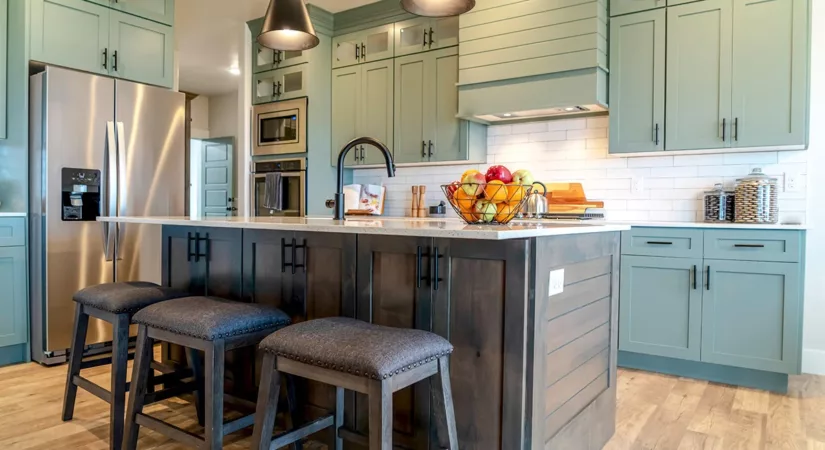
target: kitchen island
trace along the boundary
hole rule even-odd
[[[620,232],[630,228],[623,225],[553,224],[518,224],[507,226],[466,225],[457,220],[356,219],[352,220],[249,218],[116,217],[99,219],[123,224],[127,233],[130,224],[162,225],[162,284],[190,291],[194,295],[209,295],[279,306],[297,321],[333,316],[348,316],[382,325],[430,330],[449,339],[456,348],[451,357],[451,379],[461,449],[601,449],[613,434],[615,425],[617,335]],[[424,381],[394,395],[394,436],[397,447],[417,449],[435,448],[429,382]],[[366,448],[367,401],[358,394],[348,392],[342,436],[350,448]],[[255,355],[247,350],[228,355],[227,384],[237,395],[254,397]],[[334,388],[299,380],[298,401],[307,420],[318,417],[335,404]],[[314,440],[331,443],[330,430],[313,435]],[[183,361],[181,353],[169,347],[166,358]]]

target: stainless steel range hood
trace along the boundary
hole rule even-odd
[[[459,48],[459,118],[487,124],[602,112],[607,110],[608,79],[607,9],[604,0],[566,0],[562,2],[554,1],[534,1],[510,3],[501,5],[496,2],[480,3],[475,10],[460,17]]]

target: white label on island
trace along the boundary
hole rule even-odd
[[[549,296],[557,295],[563,293],[564,287],[564,268],[559,270],[551,271],[550,275],[549,284]]]

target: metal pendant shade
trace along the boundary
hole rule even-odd
[[[471,11],[475,6],[476,0],[401,0],[401,4],[404,10],[420,16],[431,17],[442,17],[455,16]]]
[[[261,32],[257,39],[259,44],[270,49],[286,51],[297,51],[306,50],[316,47],[320,42],[316,34],[307,10],[303,0],[271,0],[265,16]]]

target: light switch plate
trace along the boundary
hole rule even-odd
[[[549,286],[549,292],[548,296],[552,296],[557,295],[563,293],[564,287],[564,269],[558,269],[560,270],[551,271],[550,275]]]
[[[631,192],[634,193],[642,193],[644,190],[644,178],[639,177],[635,177],[631,179]]]
[[[784,177],[785,187],[785,192],[800,192],[799,180],[799,176],[794,173],[786,173]]]

